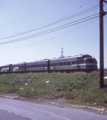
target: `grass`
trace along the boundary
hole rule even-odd
[[[81,72],[77,72],[73,73],[35,73],[17,74],[4,74],[0,75],[0,94],[16,93],[17,94],[26,97],[41,97],[47,99],[52,99],[61,98],[63,97],[68,100],[73,104],[78,104],[82,105],[83,104],[93,106],[103,106],[107,107],[107,88],[101,89],[100,91],[99,84],[99,72],[93,72],[89,73]],[[107,85],[107,78],[105,81],[105,85]],[[105,73],[105,76],[107,76],[107,73]]]

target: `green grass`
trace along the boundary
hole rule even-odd
[[[27,97],[42,97],[48,99],[52,99],[61,98],[63,97],[68,100],[73,104],[83,104],[93,106],[103,106],[107,107],[107,88],[101,89],[100,91],[99,84],[99,73],[97,72],[88,73],[82,72],[77,72],[73,73],[35,73],[17,74],[6,74],[0,75],[0,94],[16,93],[16,94]],[[105,85],[107,85],[107,78],[105,81]],[[107,76],[107,73],[105,73],[105,76]]]

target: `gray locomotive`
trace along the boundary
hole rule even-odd
[[[79,71],[85,71],[89,72],[90,71],[97,70],[97,60],[90,55],[84,55],[80,54],[82,55],[77,55],[72,57],[72,56],[67,57],[63,57],[52,59],[46,59],[38,61],[31,62],[27,62],[16,64],[11,64],[3,66],[0,66],[0,73],[13,73],[13,72],[15,73],[19,72],[17,73],[30,72],[54,72],[52,71],[56,72],[58,71],[62,72]]]

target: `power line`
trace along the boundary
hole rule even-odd
[[[54,37],[55,37],[51,38],[50,39],[44,40],[38,43],[36,43],[36,46],[37,44],[40,44],[47,41],[52,40],[59,37],[61,37],[63,35],[67,34],[73,31],[78,29],[96,20],[95,18],[94,20],[91,21],[91,22],[86,23],[83,25],[80,26],[76,28]],[[1,55],[3,55],[16,47],[15,47],[18,46],[20,43],[9,49],[8,49],[8,51],[4,52]],[[106,17],[107,18],[107,17]],[[98,18],[97,19],[98,19]],[[22,42],[21,42],[22,43]],[[34,44],[33,45],[34,45]]]
[[[59,20],[54,22],[41,27],[31,30],[21,33],[14,35],[2,38],[0,38],[0,40],[6,39],[18,36],[26,34],[34,31],[42,29],[48,27],[52,25],[54,25],[58,23],[62,22],[68,19],[70,19],[74,17],[78,16],[82,14],[82,15],[88,12],[90,12],[94,7],[94,9],[98,7],[98,5],[93,7],[92,7],[88,9],[86,9],[86,10],[73,15]]]
[[[39,15],[40,16],[52,11],[52,10],[47,11],[49,12],[45,12],[41,14],[40,14],[37,16],[36,15],[36,19]],[[61,4],[58,8],[62,6]],[[26,22],[24,21],[26,20],[22,21],[22,22]],[[67,5],[69,3],[68,1]],[[54,7],[53,11],[55,9]],[[49,5],[48,7],[50,7]],[[19,23],[21,23],[20,21]],[[58,2],[59,2],[59,1],[58,0]],[[71,1],[70,0],[70,2],[71,2]],[[51,4],[50,3],[50,5],[51,5]],[[52,5],[53,5],[53,4],[52,3]],[[64,5],[65,5],[65,4],[64,3]],[[46,8],[47,8],[47,7],[46,6]],[[19,16],[19,18],[20,18],[20,17]],[[34,18],[34,17],[33,16],[33,18]],[[30,17],[30,19],[31,19],[31,18]],[[16,20],[17,20],[17,19],[16,18]],[[27,18],[27,20],[28,20],[28,19]],[[4,27],[3,26],[3,28],[4,28]],[[7,27],[6,26],[6,28],[7,28]]]
[[[78,27],[68,31],[62,34],[50,39],[42,41],[43,42],[39,42],[39,44],[45,42],[59,37],[63,35],[67,34],[72,31],[76,30],[92,22],[96,20],[95,18],[93,21],[92,19],[92,21]],[[37,42],[36,44],[38,44]],[[98,18],[97,17],[97,19],[98,19]]]
[[[35,10],[29,12],[30,13],[27,13],[21,16],[7,22],[7,23],[13,21],[13,20],[17,21],[18,19],[21,20],[19,19],[25,16],[28,16],[30,14],[35,12],[35,11],[36,10],[36,12],[39,11],[45,8],[49,7],[55,3],[57,2],[55,0],[54,2],[50,2],[50,3],[40,7],[39,9],[35,9]],[[80,7],[78,8],[80,8],[84,5],[90,2],[90,0],[88,2],[87,0],[84,4],[80,5]],[[69,3],[73,0],[70,0],[71,1],[66,3],[68,4]],[[78,9],[77,7],[76,11]],[[75,11],[74,9],[73,13]],[[63,5],[59,6],[60,7]],[[50,9],[49,12],[51,11]],[[5,24],[6,26],[6,22]],[[58,2],[59,2],[59,1],[58,0]],[[65,4],[64,3],[64,5],[65,5]],[[72,13],[72,12],[71,11],[71,13]],[[44,14],[44,13],[43,12],[43,14]],[[1,23],[1,25],[2,25],[2,24]],[[3,26],[3,28],[4,28],[4,27]],[[7,28],[8,27],[6,27],[6,28]],[[42,9],[41,9],[41,8],[42,8]]]
[[[84,22],[98,17],[100,15],[96,15],[98,16],[90,17],[90,16],[85,18],[85,20],[80,20],[82,21],[77,20],[80,22],[76,22],[76,21],[72,24],[69,23],[65,25],[61,26],[51,29],[37,33],[32,35],[28,36],[22,38],[16,39],[13,40],[0,43],[0,45],[7,44],[20,41],[32,38],[36,37],[47,34],[57,31],[61,30],[62,29],[63,29],[76,25]],[[87,19],[86,20],[86,18],[87,18]],[[71,21],[71,23],[72,23],[72,22]]]
[[[13,21],[15,21],[19,19],[20,21],[20,18],[27,16],[35,12],[41,11],[42,10],[46,8],[47,8],[55,3],[56,3],[57,0],[53,2],[53,1],[48,2],[48,5],[47,3],[44,5],[33,10],[34,11],[29,11],[29,12],[23,15],[8,21],[2,24],[4,24],[9,23]],[[1,23],[0,25],[2,25]]]

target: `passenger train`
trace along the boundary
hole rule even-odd
[[[46,59],[38,61],[30,62],[25,62],[17,64],[12,64],[1,66],[0,67],[0,73],[16,73],[33,72],[63,72],[78,71],[82,71],[91,72],[89,71],[97,70],[97,60],[90,55],[87,54],[85,55],[80,54],[80,55],[66,57],[62,57],[51,59]]]

